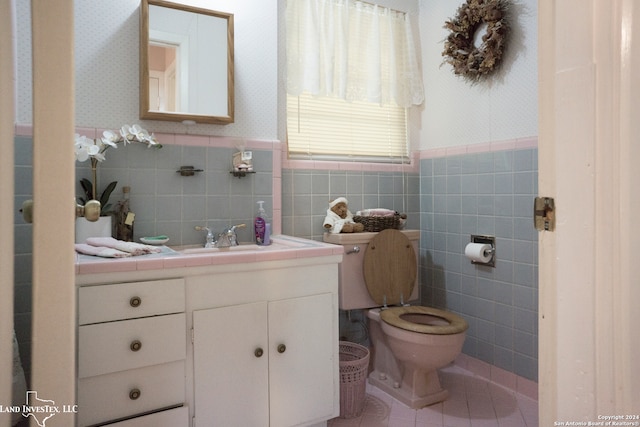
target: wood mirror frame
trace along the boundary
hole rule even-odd
[[[142,0],[140,15],[140,119],[217,124],[228,124],[234,122],[234,22],[232,14],[194,7],[162,0]],[[153,47],[149,44],[155,40],[158,44],[165,44],[177,52],[172,64],[178,71],[163,80],[176,82],[175,89],[167,96],[176,107],[164,106],[163,102],[158,102],[156,108],[152,108],[150,97],[152,91],[150,87],[151,68],[150,63],[150,52]],[[158,30],[150,23],[150,7],[166,8],[168,13],[176,13],[169,31]],[[176,32],[178,19],[182,15],[191,18],[210,20],[197,31],[191,31],[190,34]],[[214,40],[200,41],[193,33],[211,30],[214,26],[220,40],[217,47]],[[210,71],[211,79],[196,81],[190,78],[195,75],[208,75]],[[197,64],[207,63],[205,71],[196,72]],[[167,38],[159,41],[150,35],[154,32]],[[208,50],[207,55],[196,55],[192,52]],[[218,107],[204,106],[209,100]],[[203,46],[216,49],[196,49]],[[217,74],[219,81],[214,81]],[[165,99],[161,95],[157,99]]]

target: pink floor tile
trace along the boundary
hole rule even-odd
[[[409,420],[401,418],[390,418],[389,420],[388,427],[415,427],[415,419],[413,420]]]
[[[363,413],[360,417],[352,419],[334,419],[329,421],[328,427],[538,427],[538,405],[537,401],[516,392],[500,384],[493,383],[480,374],[469,371],[453,364],[440,371],[441,384],[449,391],[450,396],[446,401],[416,410],[409,408],[379,389],[367,384],[367,394]]]
[[[413,423],[412,426],[415,425],[416,415],[416,410],[412,409],[401,403],[397,401],[394,401],[391,406],[390,419],[403,420],[411,421]]]
[[[498,427],[498,422],[496,418],[491,419],[477,418],[472,418],[471,420],[470,418],[471,427]]]
[[[515,413],[511,415],[506,417],[498,417],[498,425],[501,427],[527,427],[526,423],[520,414],[521,413]]]
[[[416,417],[416,425],[431,424],[442,426],[443,424],[443,403],[433,405],[417,410]]]

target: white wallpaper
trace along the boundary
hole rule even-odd
[[[490,81],[473,86],[453,74],[450,65],[442,65],[443,41],[449,33],[443,27],[446,20],[454,16],[462,0],[420,0],[420,24],[425,95],[425,106],[423,111],[420,144],[420,150],[516,139],[538,135],[537,70],[537,0],[514,0],[510,12],[513,30],[510,40],[510,45],[501,69]]]
[[[198,124],[187,128],[180,123],[139,120],[139,0],[84,0],[75,2],[75,66],[76,91],[75,95],[76,127],[118,128],[123,124],[139,123],[152,132],[203,134],[273,140],[277,137],[277,0],[236,0],[232,2],[221,0],[193,0],[180,2],[235,14],[235,123],[227,125],[212,125]],[[30,124],[32,120],[31,85],[31,55],[29,25],[29,1],[18,1],[16,6],[18,18],[18,99],[17,120],[18,124]]]
[[[180,123],[138,120],[138,86],[139,0],[84,0],[75,2],[76,49],[76,124],[81,127],[114,128],[126,123],[140,122],[152,132],[187,133],[273,140],[284,137],[282,117],[279,124],[278,113],[284,114],[284,107],[278,103],[278,90],[283,91],[278,75],[278,5],[281,9],[285,0],[189,0],[193,5],[233,13],[235,18],[235,123],[228,125],[197,125],[188,128]],[[512,7],[513,27],[510,49],[499,73],[490,82],[472,86],[452,73],[448,65],[442,66],[442,42],[447,34],[443,26],[445,20],[453,16],[462,0],[384,0],[387,5],[415,13],[411,3],[418,2],[420,11],[419,28],[426,101],[424,106],[412,114],[412,146],[421,150],[537,136],[537,0],[515,0]],[[17,1],[18,29],[18,100],[17,121],[21,124],[31,124],[31,58],[29,26],[29,1]]]

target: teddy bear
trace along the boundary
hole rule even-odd
[[[353,215],[348,209],[348,203],[347,199],[343,197],[339,197],[329,203],[329,207],[323,225],[325,229],[331,233],[347,233],[360,232],[364,231],[364,225],[360,223],[356,223],[353,219]]]

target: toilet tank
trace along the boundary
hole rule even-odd
[[[339,308],[343,310],[372,308],[379,306],[370,296],[364,279],[363,266],[364,258],[369,242],[379,233],[373,232],[364,232],[360,233],[324,233],[323,242],[341,245],[344,247],[344,256],[339,268]],[[409,239],[412,243],[416,257],[416,265],[419,265],[419,230],[401,230]],[[419,275],[416,273],[416,281],[409,301],[416,301],[419,297]],[[355,247],[359,247],[359,251],[354,251]]]

